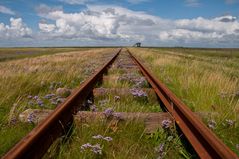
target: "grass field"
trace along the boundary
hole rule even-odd
[[[148,159],[161,157],[166,158],[190,158],[191,156],[184,148],[180,139],[176,132],[176,128],[173,126],[167,129],[161,129],[157,130],[153,133],[149,134],[145,132],[146,130],[144,121],[140,118],[124,120],[120,120],[117,116],[116,120],[113,116],[107,118],[103,118],[98,120],[91,120],[88,122],[76,122],[73,128],[73,132],[69,140],[65,143],[57,143],[58,147],[53,147],[50,151],[50,155],[46,155],[45,158],[50,158],[50,157],[62,159],[65,158],[69,159],[74,158],[82,158],[86,159],[90,158],[94,159],[101,158],[113,159],[111,158],[120,159],[126,158],[128,159],[139,158],[139,159],[143,158]],[[120,95],[119,99],[115,100],[115,97],[119,95],[116,91],[115,93],[106,94],[95,97],[94,102],[95,109],[100,112],[105,112],[105,110],[110,109],[120,114],[119,112],[161,112],[161,110],[158,101],[148,94],[147,97],[135,97],[131,94]],[[134,83],[127,80],[119,80],[118,78],[123,77],[129,74],[119,69],[112,66],[105,77],[107,77],[99,87],[105,89],[110,88],[127,89],[131,89],[135,87]],[[136,88],[145,89],[149,87],[147,84],[143,84]],[[120,54],[120,64],[124,63],[127,58],[123,58]],[[110,138],[109,141],[105,139],[95,137],[99,135]],[[142,77],[142,75],[135,71],[134,75],[138,78]],[[132,76],[132,70],[130,74]]]
[[[54,54],[55,53],[65,52],[76,51],[87,50],[90,48],[0,48],[0,62],[5,61],[16,59],[19,59],[29,57],[34,57],[42,55]]]
[[[44,55],[39,57],[29,58],[0,62],[0,134],[0,156],[35,126],[31,124],[19,124],[17,118],[18,114],[28,108],[47,109],[53,109],[63,100],[60,98],[55,101],[50,101],[44,97],[49,94],[55,94],[58,87],[64,87],[72,89],[78,86],[100,66],[112,56],[113,49],[90,49],[86,51],[76,51],[51,55]],[[36,100],[28,98],[29,96],[38,97]]]
[[[59,48],[44,50],[47,48],[25,48],[23,49],[9,49],[9,53],[1,51],[5,49],[0,49],[0,79],[0,156],[2,155],[36,125],[29,123],[20,123],[17,118],[18,114],[29,108],[46,109],[54,109],[61,102],[62,98],[58,98],[53,102],[46,97],[56,93],[57,88],[62,87],[68,88],[72,90],[78,86],[94,72],[96,68],[103,65],[112,55],[114,49],[110,48],[93,49]],[[196,49],[174,48],[130,48],[133,54],[142,59],[147,67],[177,95],[182,100],[195,112],[215,112],[216,115],[206,117],[204,121],[231,149],[239,155],[238,146],[239,140],[239,50],[235,49]],[[126,121],[120,122],[115,125],[111,120],[104,120],[102,121],[83,124],[75,123],[72,134],[67,142],[58,141],[57,146],[51,148],[50,154],[47,154],[46,158],[155,158],[157,155],[167,158],[192,158],[191,154],[186,151],[174,126],[170,130],[159,130],[149,136],[144,134],[145,129],[143,123],[139,121]],[[98,111],[103,111],[108,108],[112,108],[117,112],[158,112],[162,111],[157,102],[149,100],[135,100],[131,96],[121,97],[119,101],[115,101],[115,94],[95,98],[95,101]],[[108,80],[102,83],[99,87],[108,88],[132,88],[132,83],[123,81],[115,83],[115,79],[123,76],[123,71],[119,69],[111,68],[107,74]],[[81,152],[81,146],[89,142],[94,145],[100,143],[102,150],[102,155],[96,155],[88,150]],[[112,141],[99,140],[91,137],[99,134],[104,136],[112,137]],[[139,77],[140,73],[134,72]],[[142,86],[147,88],[147,85]],[[62,53],[57,54],[58,51]]]
[[[130,49],[134,54],[141,58],[156,76],[162,81],[181,99],[190,107],[192,111],[199,112],[214,112],[218,115],[207,117],[204,122],[235,152],[239,154],[237,147],[239,140],[239,65],[239,49],[194,49],[172,48],[154,48],[150,49],[146,48],[142,49],[134,49]]]

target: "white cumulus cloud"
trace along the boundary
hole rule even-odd
[[[88,40],[95,41],[100,43],[105,42],[106,44],[110,44],[120,42],[126,42],[130,43],[136,41],[141,41],[149,45],[169,44],[174,45],[182,45],[186,44],[190,45],[190,41],[193,45],[196,43],[204,45],[210,45],[212,41],[214,46],[215,45],[229,40],[234,41],[229,44],[236,44],[239,40],[239,23],[238,18],[230,15],[212,18],[206,18],[200,17],[192,19],[179,19],[175,20],[165,19],[145,13],[146,12],[133,11],[126,8],[116,6],[104,5],[88,5],[86,10],[74,13],[66,13],[64,10],[50,9],[44,14],[38,14],[43,18],[53,21],[55,23],[39,23],[39,28],[42,32],[41,37],[48,39],[67,39]]]
[[[0,23],[0,34],[1,40],[7,39],[8,41],[8,39],[23,38],[27,38],[31,37],[32,33],[32,30],[24,24],[21,18],[10,18],[10,25],[5,25],[4,23]]]
[[[54,7],[50,7],[44,4],[40,4],[36,9],[38,16],[40,16],[42,20],[38,23],[39,31],[32,33],[32,30],[25,24],[23,22],[21,18],[11,18],[8,25],[0,22],[0,34],[1,40],[8,39],[20,39],[30,37],[32,38],[32,42],[34,41],[41,44],[45,42],[47,45],[52,44],[54,45],[59,44],[72,45],[70,44],[82,45],[115,45],[132,44],[139,41],[146,45],[161,46],[175,46],[219,47],[238,47],[239,39],[239,21],[237,17],[230,15],[219,16],[212,18],[198,17],[191,19],[177,19],[175,20],[162,18],[158,16],[151,15],[145,12],[137,11],[133,11],[129,9],[117,6],[105,5],[87,5],[85,10],[77,12],[65,12],[61,6]]]
[[[6,7],[2,5],[0,5],[0,13],[12,15],[15,15],[15,12],[9,8]]]

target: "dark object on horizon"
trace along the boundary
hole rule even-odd
[[[141,43],[139,42],[133,45],[135,47],[141,47]]]

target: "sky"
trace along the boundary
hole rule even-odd
[[[143,46],[186,47],[239,47],[239,0],[100,0],[11,0],[0,0],[0,47],[8,47],[67,46],[116,46],[123,45],[130,46],[137,42],[141,42]]]

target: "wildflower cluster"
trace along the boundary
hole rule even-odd
[[[59,96],[54,95],[56,94],[47,94],[43,97],[28,95],[27,97],[30,101],[29,100],[28,105],[33,106],[33,105],[37,105],[41,107],[42,107],[46,104],[44,103],[48,101],[53,105],[57,105],[64,102],[65,100],[66,99]]]
[[[146,94],[143,90],[135,88],[131,88],[133,89],[130,89],[131,94],[135,97],[147,97],[147,92]]]
[[[113,116],[114,110],[112,108],[108,108],[102,113],[108,118],[112,116]]]
[[[91,110],[93,112],[99,111],[98,110],[95,104],[92,103],[94,102],[90,99],[87,100],[82,104],[83,108],[87,110]]]
[[[30,94],[27,98],[32,100],[27,104],[32,105],[37,104],[38,106],[43,107],[44,105],[44,103],[42,99],[38,96],[32,96]]]
[[[228,127],[232,127],[235,123],[236,122],[230,119],[227,119],[225,120]]]
[[[94,139],[101,139],[109,142],[113,140],[111,137],[105,137],[101,135],[97,135],[92,137]]]
[[[95,104],[91,105],[90,106],[90,110],[93,112],[97,112],[98,110]]]
[[[36,117],[34,113],[30,113],[27,118],[27,121],[30,123],[34,123],[34,121]]]
[[[163,120],[161,124],[162,128],[165,129],[169,129],[172,123],[172,121],[167,119],[165,120]]]
[[[94,153],[97,154],[101,155],[102,153],[102,146],[101,148],[100,144],[91,145],[90,143],[85,143],[87,144],[83,144],[81,147],[81,151],[85,151],[89,149]]]
[[[165,149],[164,151],[165,147],[165,145],[166,144],[162,143],[160,144],[156,147],[154,148],[155,152],[159,154],[158,159],[164,158],[163,157],[165,154]]]
[[[114,110],[112,108],[109,108],[105,109],[106,110],[102,113],[104,114],[106,118],[113,118],[118,120],[122,120],[123,118],[121,114],[122,113],[114,113]]]
[[[124,82],[129,82],[133,84],[135,88],[136,87],[138,88],[142,87],[147,83],[145,78],[144,77],[140,77],[140,76],[134,73],[129,73],[127,74],[126,74],[120,77],[118,80],[123,82],[126,81]]]
[[[85,143],[87,144],[83,144],[81,147],[81,151],[84,151],[89,150],[96,154],[97,154],[101,155],[102,153],[102,149],[101,145],[97,143],[98,144],[93,145],[89,143]],[[111,137],[105,137],[101,135],[95,135],[97,136],[92,136],[93,139],[101,139],[109,142],[113,140]]]
[[[65,100],[66,99],[59,96],[57,96],[55,97],[50,99],[51,103],[51,104],[56,105],[57,105],[64,102]]]
[[[215,129],[215,128],[217,124],[214,120],[210,120],[208,123],[208,127],[211,129]]]

